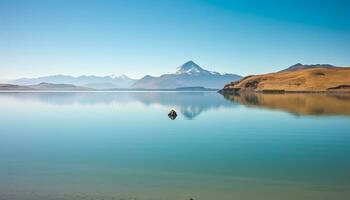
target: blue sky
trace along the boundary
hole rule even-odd
[[[239,0],[226,1],[212,0],[154,0],[76,1],[55,0],[32,1],[0,0],[0,80],[22,77],[35,77],[44,75],[61,74],[79,75],[88,74],[102,75],[117,74],[125,74],[135,78],[140,78],[145,74],[156,75],[174,71],[175,67],[189,60],[193,60],[204,68],[221,72],[237,73],[243,75],[265,73],[280,70],[299,62],[307,64],[318,63],[326,63],[350,67],[350,1],[335,0],[302,1],[298,0],[288,1],[269,0],[261,1]]]

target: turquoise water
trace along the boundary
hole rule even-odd
[[[201,200],[225,199],[254,200],[270,200],[293,199],[297,200],[330,199],[350,199],[350,193],[350,100],[349,96],[304,95],[292,96],[224,96],[214,92],[18,92],[0,92],[0,199],[123,199],[186,200],[190,198]],[[174,120],[169,119],[167,115],[172,108],[178,112],[178,117]]]

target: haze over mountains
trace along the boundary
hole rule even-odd
[[[176,73],[166,74],[156,77],[148,75],[139,80],[130,78],[124,75],[120,76],[93,76],[95,75],[87,76],[85,75],[76,77],[65,75],[57,75],[34,78],[23,78],[11,81],[8,83],[19,85],[29,86],[30,85],[37,85],[41,83],[64,84],[69,84],[82,87],[97,89],[114,89],[118,88],[131,89],[174,89],[182,87],[199,87],[219,89],[228,82],[241,79],[241,76],[234,74],[221,74],[217,72],[209,71],[202,68],[192,61],[189,61],[178,67]]]
[[[42,83],[65,84],[70,84],[85,87],[97,89],[123,88],[129,88],[136,80],[128,77],[124,75],[120,76],[113,76],[115,75],[107,76],[96,76],[92,75],[88,76],[85,75],[76,77],[67,75],[54,75],[52,76],[48,76],[36,78],[23,78],[15,80],[10,82],[11,84],[26,85],[36,85]]]

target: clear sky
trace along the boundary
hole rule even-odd
[[[343,66],[350,66],[350,1],[342,0],[267,0],[261,1],[239,0],[226,1],[214,0],[147,0],[94,1],[90,0],[77,1],[73,0],[45,0],[41,1],[27,0],[0,0],[0,80],[22,77],[33,77],[56,74],[80,75],[87,74],[103,75],[116,74],[125,74],[135,78],[140,78],[145,74],[156,75],[174,71],[177,66],[189,60],[193,60],[206,69],[245,75],[277,71],[299,62],[307,64],[318,63],[326,63]]]

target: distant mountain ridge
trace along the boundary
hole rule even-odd
[[[209,71],[204,69],[197,64],[192,61],[189,61],[176,68],[177,70],[175,73],[165,74],[158,77],[147,75],[141,79],[135,82],[132,86],[132,88],[153,89],[171,89],[183,87],[197,87],[214,88],[212,89],[220,88],[228,82],[236,80],[240,80],[241,76],[234,74],[221,74],[217,72]]]
[[[27,86],[23,86],[11,84],[0,84],[0,90],[29,90],[33,89]]]
[[[28,86],[9,84],[0,84],[0,90],[51,90],[68,91],[72,90],[73,91],[81,91],[92,90],[94,89],[83,87],[77,86],[70,84],[60,84],[46,83],[44,82],[39,84],[33,85],[26,85]]]
[[[296,71],[305,69],[318,68],[326,68],[330,69],[335,68],[339,68],[339,67],[328,64],[316,64],[306,65],[299,63],[296,64],[291,66],[285,69],[280,71],[281,72],[292,71]]]
[[[100,89],[123,88],[127,88],[131,86],[136,80],[128,77],[124,75],[120,76],[110,75],[112,76],[104,76],[84,75],[76,77],[67,75],[54,75],[52,76],[47,76],[36,78],[23,78],[14,80],[10,82],[11,84],[26,85],[34,85],[42,83],[65,84],[70,84],[83,87],[87,87],[96,89]]]
[[[27,86],[29,87],[36,90],[92,90],[94,89],[78,86],[77,86],[70,84],[60,84],[46,83],[45,82],[35,85],[31,85]]]

